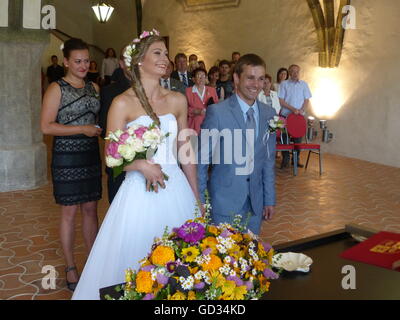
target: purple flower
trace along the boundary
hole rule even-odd
[[[231,236],[233,234],[227,230],[226,228],[220,235],[222,238],[227,238]]]
[[[211,248],[208,248],[202,251],[202,255],[206,255],[204,256],[211,254],[212,250]]]
[[[119,141],[119,142],[123,144],[123,142],[124,144],[129,137],[130,137],[129,133],[125,132],[120,136]]]
[[[194,288],[198,290],[202,290],[205,286],[205,283],[203,282],[201,282],[196,284],[195,283]]]
[[[270,244],[263,242],[262,243],[262,244],[264,248],[265,251],[267,252],[272,249],[272,246]]]
[[[177,233],[178,237],[182,239],[186,242],[193,243],[195,243],[203,239],[203,238],[205,234],[205,230],[204,226],[198,223],[192,222],[188,223],[186,223],[180,227],[177,231]]]
[[[248,291],[252,290],[254,287],[253,282],[252,281],[248,281],[246,282],[245,283],[245,284],[247,288]]]
[[[136,130],[134,132],[137,137],[141,139],[143,136],[143,135],[147,130],[147,128],[145,127],[141,127]]]
[[[152,271],[155,267],[154,265],[149,265],[142,267],[141,270],[144,271],[148,272]]]
[[[154,294],[146,294],[143,299],[144,300],[153,300],[154,298]]]
[[[236,276],[228,276],[227,279],[229,281],[234,281],[236,285],[236,286],[240,287],[238,286],[243,286],[244,284],[242,280]]]
[[[175,272],[177,266],[175,262],[168,262],[166,266],[166,267],[168,271],[168,272],[172,273]]]
[[[272,269],[266,268],[263,272],[263,273],[265,277],[265,278],[270,279],[278,279],[279,277],[280,276],[271,270]]]
[[[166,285],[168,282],[169,278],[166,276],[162,274],[157,274],[156,278],[158,283],[164,285]]]

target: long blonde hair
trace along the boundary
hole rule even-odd
[[[142,39],[135,47],[135,52],[132,56],[132,59],[130,67],[131,71],[129,74],[131,76],[132,84],[132,88],[138,98],[141,105],[145,111],[148,116],[160,127],[160,119],[155,113],[149,102],[148,98],[146,94],[141,81],[141,77],[139,68],[139,64],[143,59],[147,52],[149,48],[152,44],[157,42],[161,42],[165,43],[164,39],[160,36],[155,35],[151,35]]]

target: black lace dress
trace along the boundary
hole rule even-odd
[[[55,136],[53,142],[51,171],[52,173],[54,195],[56,203],[67,206],[84,203],[101,199],[102,192],[101,179],[101,164],[98,141],[98,137],[89,137],[83,135],[59,136]],[[56,122],[65,125],[95,125],[100,107],[99,97],[92,83],[88,81],[84,88],[77,88],[73,87],[63,79],[57,81],[61,89],[61,103],[57,117]]]

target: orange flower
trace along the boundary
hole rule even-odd
[[[188,296],[188,300],[196,300],[196,295],[194,291],[189,291]]]
[[[254,266],[257,271],[262,271],[266,268],[266,264],[261,261],[254,261]]]
[[[262,275],[261,274],[258,278],[258,279],[260,283],[260,289],[265,292],[267,292],[269,290],[270,282]]]
[[[219,231],[217,227],[212,225],[208,227],[208,232],[209,232],[215,235],[215,236],[219,235]]]
[[[203,264],[202,267],[203,270],[206,271],[213,271],[217,270],[221,267],[223,266],[221,259],[217,256],[216,255],[212,255],[210,256],[211,260],[206,264]]]
[[[136,290],[141,293],[152,293],[153,281],[151,278],[151,273],[146,271],[139,271],[136,278]]]
[[[151,260],[153,264],[157,265],[161,265],[163,266],[167,263],[171,261],[175,261],[175,256],[174,251],[172,248],[164,246],[158,246],[153,252],[151,256]]]
[[[242,235],[239,233],[235,234],[230,237],[237,243],[242,241],[243,239]]]

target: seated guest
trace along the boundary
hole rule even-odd
[[[166,71],[165,75],[161,77],[160,82],[161,86],[169,90],[179,92],[185,95],[185,91],[186,89],[184,85],[179,81],[173,78],[171,78],[171,74],[174,68],[174,64],[171,60],[170,63],[167,68]]]
[[[175,57],[175,59],[176,71],[172,72],[171,77],[177,80],[182,82],[184,84],[185,88],[193,86],[192,75],[188,70],[188,65],[187,56],[183,53],[178,53]]]
[[[225,95],[225,99],[230,97],[234,92],[234,85],[231,76],[230,69],[230,65],[229,61],[225,60],[222,60],[219,64],[219,79],[217,82],[217,87],[221,87],[221,85],[224,89]]]
[[[273,84],[273,90],[275,90],[278,94],[279,92],[280,84],[284,81],[288,80],[289,76],[289,72],[288,69],[284,68],[280,68],[277,73],[277,82]]]
[[[224,89],[222,86],[218,87],[217,84],[217,82],[219,78],[219,68],[215,66],[213,66],[209,71],[208,76],[209,84],[207,84],[211,87],[215,88],[216,90],[219,101],[225,100],[224,99]]]
[[[218,103],[218,99],[217,94],[215,89],[211,87],[205,85],[206,77],[206,70],[198,68],[199,69],[194,70],[194,75],[193,77],[194,83],[193,87],[186,88],[186,96],[188,100],[188,127],[195,130],[199,135],[200,131],[200,127],[205,117],[207,105]]]
[[[266,74],[265,77],[264,86],[262,92],[261,90],[258,96],[258,100],[266,104],[274,109],[275,109],[277,115],[279,115],[281,107],[280,104],[279,100],[278,93],[272,90],[271,91],[272,83],[272,77],[268,74]]]

